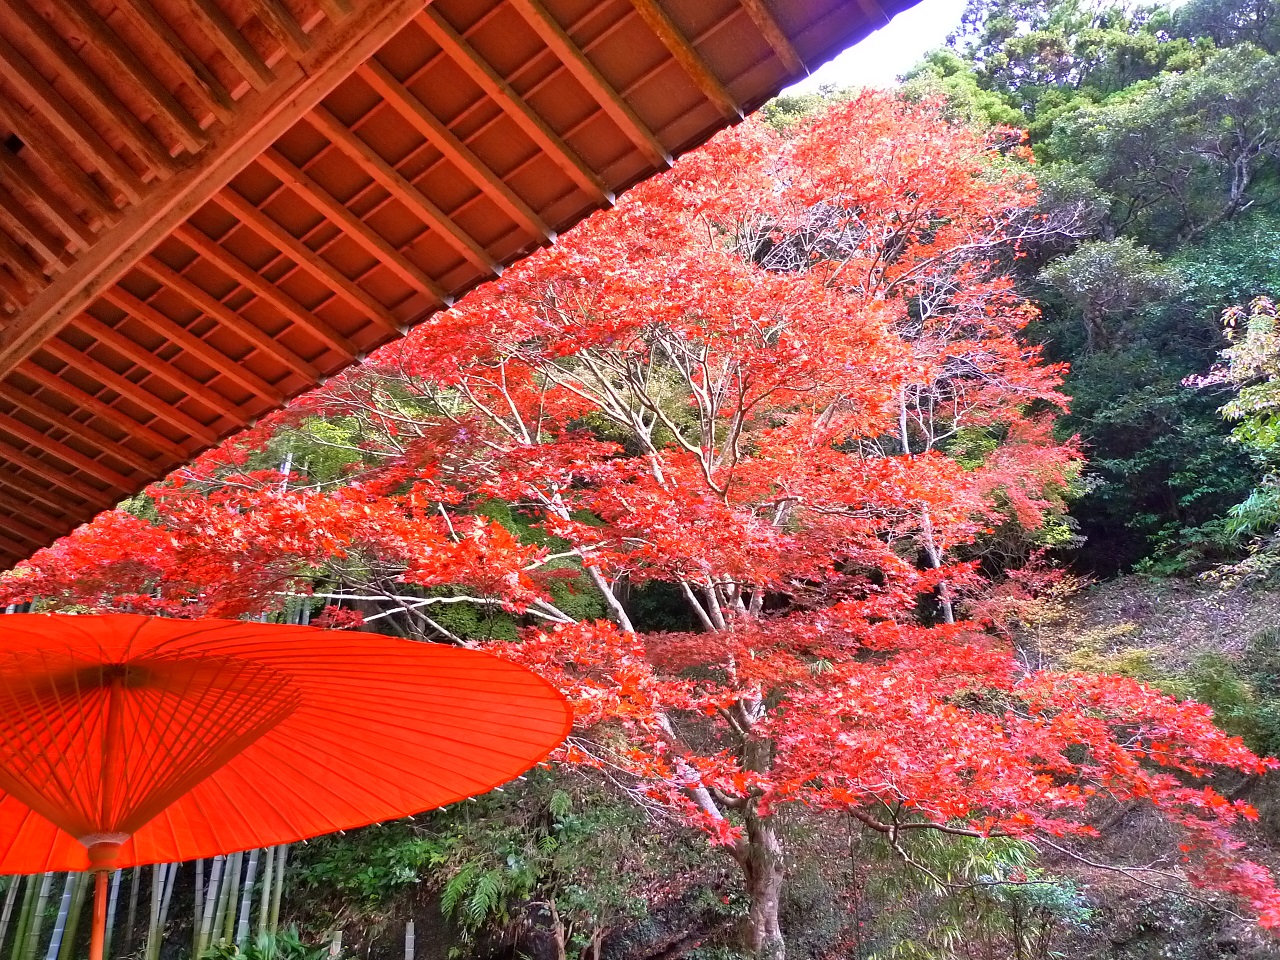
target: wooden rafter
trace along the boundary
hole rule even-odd
[[[610,84],[539,0],[508,0],[560,60],[568,71],[600,105],[603,110],[635,145],[650,163],[659,168],[666,168],[672,161],[668,152],[630,106]]]
[[[52,508],[65,510],[68,506],[61,494],[48,483],[39,484],[21,477],[15,476],[11,470],[0,467],[0,485],[38,501]],[[86,501],[96,512],[109,504],[99,498],[90,499],[73,492],[77,496]],[[23,464],[15,462],[13,466],[24,470]]]
[[[45,286],[46,279],[38,263],[5,233],[0,232],[0,257],[5,265],[23,285],[28,292],[33,293]]]
[[[767,5],[766,0],[739,0],[741,5],[791,76],[800,76],[808,71],[790,40]]]
[[[16,103],[0,96],[0,116],[27,146],[23,156],[29,160],[33,156],[40,163],[46,166],[82,200],[88,210],[90,226],[114,222],[117,218],[116,207],[102,192],[81,167],[66,155],[65,148],[46,133],[42,127]]]
[[[201,149],[207,141],[207,136],[167,89],[162,85],[141,61],[131,48],[120,39],[85,0],[59,0],[58,8],[85,36],[96,52],[105,57],[122,76],[128,79],[159,114],[183,146],[192,153]]]
[[[352,12],[353,7],[350,0],[318,0],[319,5],[329,19],[336,23],[343,19]]]
[[[183,224],[174,234],[201,256],[214,264],[231,279],[252,292],[255,296],[270,303],[291,322],[304,329],[339,353],[349,362],[357,356],[358,350],[352,342],[306,308],[273,283],[260,275],[249,266],[189,224]]]
[[[159,420],[165,421],[175,428],[207,445],[212,445],[219,439],[217,434],[207,426],[85,353],[57,338],[52,338],[41,346],[44,352],[66,364],[74,370],[86,374],[97,382],[143,409]]]
[[[159,379],[163,380],[225,418],[241,426],[247,425],[251,418],[225,397],[205,384],[185,373],[173,364],[164,362],[134,341],[87,314],[76,319],[75,326]]]
[[[58,239],[6,190],[0,188],[0,226],[21,242],[25,243],[44,261],[46,269],[52,274],[65,268],[66,244]]]
[[[110,495],[75,477],[57,469],[51,464],[25,453],[19,448],[0,439],[0,459],[8,464],[42,477],[52,483],[99,507],[106,508],[114,504]],[[47,501],[57,505],[57,500]]]
[[[228,188],[213,197],[213,202],[236,217],[241,225],[273,245],[286,257],[309,273],[355,309],[364,313],[387,334],[401,334],[403,329],[390,312],[349,278],[317,253],[235,192]]]
[[[632,6],[667,49],[675,60],[705,95],[729,122],[736,122],[743,117],[741,108],[693,45],[656,0],[630,0]]]
[[[143,36],[148,36],[154,45],[152,49],[155,57],[177,76],[205,107],[223,122],[229,121],[234,111],[234,104],[228,91],[147,0],[119,0],[117,8]]]
[[[441,210],[352,131],[334,117],[322,104],[308,115],[308,121],[365,173],[377,182],[416,217],[438,234],[461,255],[475,266],[487,273],[500,273],[499,266],[478,243],[455,224],[448,214]]]
[[[32,101],[61,136],[89,160],[133,203],[140,202],[144,188],[141,179],[81,116],[7,40],[0,36],[0,73],[19,93]]]
[[[7,495],[0,495],[0,508],[9,511],[10,515],[6,517],[4,526],[7,533],[31,544],[36,547],[42,546],[48,539],[48,531],[43,531],[20,518],[48,524],[62,524],[66,522]]]
[[[290,368],[310,384],[319,384],[321,373],[307,361],[297,355],[199,286],[168,267],[154,257],[148,256],[138,263],[139,268],[205,314],[256,348]]]
[[[260,91],[267,89],[276,78],[256,50],[234,25],[214,0],[177,0],[184,11],[213,45],[218,49],[253,88]]]
[[[426,274],[327,192],[308,175],[294,165],[274,148],[268,148],[258,159],[258,163],[347,234],[349,238],[361,246],[409,285],[438,303],[451,303],[451,298]]]
[[[40,209],[64,236],[70,245],[81,250],[86,250],[92,245],[95,236],[86,223],[44,184],[35,177],[27,167],[5,148],[0,147],[0,178],[17,198],[29,206]]]
[[[98,480],[126,495],[136,486],[137,482],[120,474],[106,465],[75,450],[64,443],[54,440],[16,420],[0,417],[0,431],[27,443],[37,446],[41,451]]]
[[[294,59],[300,60],[306,55],[309,45],[307,37],[286,6],[279,0],[256,0],[252,8],[260,21]]]
[[[142,324],[180,347],[229,379],[239,383],[258,396],[275,405],[283,404],[285,395],[243,365],[227,357],[219,351],[145,302],[117,286],[104,291],[103,298]]]
[[[441,49],[464,70],[483,92],[495,101],[535,144],[539,146],[593,201],[612,204],[614,197],[600,179],[572,148],[567,145],[547,124],[437,11],[430,6],[417,17],[416,22]]]
[[[109,436],[74,418],[43,401],[15,389],[7,384],[0,382],[0,396],[14,407],[80,438],[85,443],[146,474],[154,468],[151,461]],[[0,429],[13,418],[0,416]]]
[[[454,165],[515,222],[541,240],[553,241],[556,235],[539,216],[487,165],[460,139],[428,110],[415,95],[396,79],[375,58],[358,68],[357,74],[377,92],[391,107],[437,150]]]
[[[191,450],[174,442],[158,432],[91,394],[72,385],[62,378],[29,360],[23,360],[16,368],[18,372],[70,401],[95,416],[112,423],[129,435],[161,452],[167,459],[167,463],[182,462],[189,458]],[[163,469],[165,464],[151,462],[148,468],[152,472]]]
[[[7,0],[6,6],[20,21],[24,29],[24,36],[38,48],[46,58],[57,65],[59,72],[81,98],[93,105],[100,115],[110,120],[121,137],[138,156],[143,159],[158,176],[167,177],[175,167],[172,158],[154,136],[119,99],[88,67],[47,22],[32,9],[25,0]]]
[[[362,4],[334,30],[319,37],[303,63],[277,65],[279,77],[267,90],[251,92],[239,101],[235,119],[224,127],[212,128],[213,144],[200,157],[175,172],[166,182],[155,187],[145,203],[125,211],[121,221],[23,308],[23,321],[0,327],[0,376],[8,372],[81,312],[108,287],[125,275],[142,257],[321,100],[419,13],[424,0],[382,0]]]

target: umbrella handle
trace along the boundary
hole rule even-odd
[[[103,960],[107,912],[108,871],[104,870],[95,871],[94,902],[89,960]]]

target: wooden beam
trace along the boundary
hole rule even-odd
[[[156,377],[167,382],[214,412],[240,426],[246,426],[251,418],[228,399],[198,380],[158,357],[126,336],[87,314],[82,314],[75,322],[75,326]]]
[[[0,469],[0,484],[12,490],[26,495],[58,510],[64,510],[68,507],[62,496],[48,485],[37,485],[33,482],[14,476],[10,471]],[[99,510],[111,505],[109,501],[99,498],[92,498],[76,493],[91,506]],[[4,464],[6,458],[4,449],[5,445],[0,442],[0,464]],[[27,466],[15,458],[11,465],[20,468]]]
[[[664,45],[684,71],[727,120],[737,122],[743,115],[740,107],[692,44],[656,0],[630,0],[634,9]]]
[[[216,432],[166,401],[111,369],[104,364],[55,337],[42,345],[42,351],[63,362],[76,371],[87,375],[105,387],[203,444],[214,445],[220,438]]]
[[[138,268],[256,348],[292,369],[308,383],[317,385],[322,378],[318,370],[307,361],[298,356],[261,329],[191,281],[152,256],[147,256],[137,264]]]
[[[459,228],[450,218],[356,134],[339,121],[322,105],[318,105],[306,119],[335,146],[352,160],[362,171],[385,189],[412,214],[442,237],[448,245],[480,270],[495,274],[501,273],[501,268],[476,241]]]
[[[0,271],[0,286],[6,294],[9,301],[17,308],[21,308],[30,302],[31,297],[26,289],[14,274],[4,271]]]
[[[271,147],[256,159],[258,163],[341,229],[352,240],[362,247],[407,284],[440,304],[451,304],[451,298],[428,276],[358,218],[349,210],[275,149]]]
[[[198,358],[223,376],[235,381],[273,405],[282,405],[286,399],[280,391],[241,364],[228,357],[147,303],[135,297],[117,285],[103,292],[103,298],[136,320]]]
[[[41,181],[15,156],[4,148],[0,148],[0,177],[19,201],[43,211],[48,218],[65,237],[69,245],[80,250],[88,250],[96,238],[86,223]]]
[[[614,197],[592,169],[545,122],[433,7],[428,6],[415,21],[442,50],[464,70],[483,92],[495,101],[530,138],[539,147],[595,202],[613,204]]]
[[[83,442],[98,449],[107,455],[148,475],[156,468],[151,461],[127,447],[122,442],[102,433],[87,423],[83,423],[58,409],[5,383],[0,382],[0,396],[16,408],[45,421],[76,436]],[[0,420],[0,426],[9,420],[11,416]]]
[[[609,83],[539,0],[508,0],[560,60],[569,72],[600,105],[603,110],[636,146],[647,160],[656,167],[665,169],[673,162],[667,151],[629,105]]]
[[[39,264],[22,248],[4,232],[0,231],[0,260],[17,278],[29,292],[34,293],[43,288],[48,282]]]
[[[741,5],[791,76],[799,76],[807,73],[807,69],[785,32],[781,27],[764,0],[739,0]]]
[[[44,261],[50,273],[58,272],[66,268],[66,242],[58,239],[6,190],[0,189],[0,226],[7,230],[17,239],[31,247]]]
[[[68,191],[82,200],[88,211],[90,225],[114,223],[118,218],[117,209],[114,204],[88,176],[81,167],[68,157],[64,146],[51,138],[19,104],[0,96],[0,116],[25,144],[22,157],[31,168],[31,158],[46,166],[65,186]]]
[[[64,443],[53,439],[19,421],[0,416],[0,432],[7,433],[25,442],[39,446],[42,451],[91,476],[127,495],[138,485],[138,481],[124,476],[102,463],[75,450]]]
[[[306,308],[220,245],[186,222],[174,233],[194,251],[215,265],[229,277],[262,299],[270,303],[292,323],[308,332],[344,357],[349,362],[355,359],[359,351],[352,342]]]
[[[65,473],[52,465],[27,454],[17,447],[0,439],[0,461],[26,470],[39,476],[95,505],[106,508],[114,505],[115,500],[110,493],[100,490],[70,474]]]
[[[397,80],[374,58],[361,66],[356,73],[402,118],[469,179],[500,209],[537,238],[550,242],[557,236],[547,225],[507,184],[443,123],[428,110],[415,95]]]
[[[300,60],[306,55],[309,44],[307,37],[288,9],[280,0],[257,0],[251,6],[252,10],[267,29],[281,44],[287,53],[296,60]]]
[[[136,488],[138,481],[124,476],[103,463],[83,454],[60,441],[56,440],[21,422],[7,417],[0,416],[0,431],[39,447],[45,452],[71,466],[105,483],[126,495]]]
[[[261,91],[270,86],[275,77],[255,49],[239,31],[214,0],[175,0],[202,32],[254,89]]]
[[[17,535],[21,539],[42,548],[48,541],[50,532],[31,525],[24,520],[28,518],[60,527],[66,524],[67,520],[55,517],[7,495],[0,494],[0,508],[12,511],[4,520],[3,525],[9,533]]]
[[[61,528],[68,524],[69,518],[61,517],[45,512],[43,508],[27,504],[6,493],[0,493],[0,508],[12,510],[24,519],[43,524],[48,527]],[[49,537],[49,531],[33,527],[27,522],[23,527],[32,532],[37,542],[43,544],[47,542]],[[60,505],[55,509],[62,510]]]
[[[210,148],[154,189],[143,204],[127,209],[123,217],[93,248],[73,263],[0,330],[0,377],[7,373],[129,271],[150,250],[215,194],[401,29],[421,10],[424,0],[383,0],[363,4],[333,30],[317,32],[312,50],[301,64],[285,63],[278,66],[279,78],[268,89],[247,94],[239,103],[235,119],[229,125],[212,127]]]
[[[151,168],[160,178],[167,178],[176,167],[167,150],[141,122],[89,68],[44,18],[31,9],[26,0],[6,0],[8,9],[20,20],[24,30],[23,36],[38,47],[58,68],[58,72],[74,89],[76,93],[112,123],[121,137]]]
[[[52,530],[39,530],[18,520],[18,516],[31,513],[29,509],[18,515],[6,515],[0,523],[5,539],[3,550],[16,563],[26,559],[37,550],[43,548],[54,535]],[[28,508],[32,505],[23,503],[14,498],[14,503]],[[65,525],[66,520],[57,521],[59,526]]]
[[[190,458],[192,452],[98,398],[78,388],[29,360],[24,360],[15,368],[18,372],[102,419],[110,421],[130,436],[150,445],[173,461],[184,461]],[[164,468],[152,462],[148,469],[153,472]]]
[[[35,104],[50,125],[88,160],[133,203],[140,202],[145,188],[141,180],[133,170],[81,116],[7,40],[0,36],[0,73],[17,91]]]
[[[131,48],[120,39],[85,0],[59,0],[57,9],[71,21],[97,53],[107,59],[121,76],[131,81],[185,148],[194,154],[208,142],[208,138],[182,106],[138,58]]]
[[[335,23],[343,19],[353,10],[350,0],[318,0],[319,4],[329,19]]]
[[[213,202],[236,217],[240,226],[249,229],[273,245],[285,256],[325,285],[356,310],[364,313],[386,333],[400,335],[406,332],[389,310],[317,253],[233,190],[228,188],[211,198]]]
[[[200,58],[193,53],[185,42],[156,11],[149,0],[118,0],[115,7],[150,43],[148,50],[157,60],[163,62],[213,115],[225,123],[229,121],[234,111],[234,103],[225,87],[208,69]]]

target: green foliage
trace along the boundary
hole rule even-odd
[[[346,905],[371,914],[384,909],[408,886],[419,883],[427,873],[445,863],[450,851],[450,840],[406,820],[366,828],[346,834],[321,837],[300,848],[290,869],[290,883],[297,889],[309,894],[339,897]]]
[[[869,854],[882,862],[905,854],[916,866],[874,872],[866,896],[885,905],[866,940],[871,960],[947,960],[959,956],[993,956],[1046,960],[1058,956],[1054,947],[1071,928],[1087,929],[1094,920],[1094,909],[1075,882],[1050,875],[1035,865],[1035,851],[1018,840],[955,838],[929,831],[908,831],[900,843],[901,855],[892,850],[883,839],[873,845]]]
[[[275,935],[263,934],[252,940],[242,950],[234,944],[220,942],[201,953],[201,960],[323,960],[329,956],[329,945],[311,946],[304,942],[296,926]]]
[[[572,795],[547,774],[532,774],[521,788],[521,801],[515,808],[501,795],[490,795],[466,806],[450,822],[447,834],[451,851],[441,896],[442,911],[455,923],[465,945],[476,943],[483,934],[500,932],[521,916],[559,930],[575,953],[617,925],[644,918],[648,907],[645,885],[654,882],[654,868],[673,868],[681,851],[671,849],[633,805],[589,785],[578,784]]]

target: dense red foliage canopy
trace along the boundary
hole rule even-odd
[[[1128,680],[1036,669],[980,614],[1010,553],[1024,556],[1059,512],[1079,454],[1052,434],[1061,373],[1019,338],[1034,313],[1007,277],[1021,240],[1050,228],[1034,214],[1035,184],[1016,136],[948,124],[934,109],[870,93],[783,134],[753,121],[723,135],[408,338],[152,492],[147,514],[109,513],[39,556],[7,581],[11,597],[192,615],[256,613],[325,571],[427,603],[437,587],[522,615],[529,629],[504,652],[551,678],[574,702],[581,734],[565,758],[625,773],[642,802],[660,804],[710,832],[741,864],[752,901],[753,947],[764,951],[777,936],[776,893],[782,878],[779,804],[846,810],[894,841],[912,828],[1072,842],[1092,832],[1089,813],[1101,798],[1150,802],[1182,833],[1190,878],[1243,899],[1268,924],[1280,924],[1280,897],[1266,871],[1238,858],[1231,829],[1254,813],[1198,782],[1217,767],[1255,773],[1267,765],[1214,725],[1209,711]],[[250,468],[282,433],[319,418],[347,425],[356,455],[338,484]],[[693,626],[675,633],[636,631],[627,592],[654,581],[672,585]],[[582,623],[555,605],[551,583],[569,574],[600,593],[610,618]],[[522,539],[476,510],[492,500],[512,505],[546,537]]]

